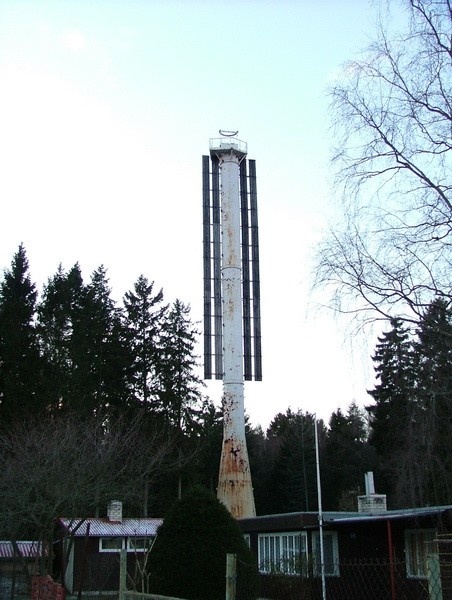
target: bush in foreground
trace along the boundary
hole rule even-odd
[[[160,528],[149,558],[150,580],[150,592],[158,594],[196,600],[224,600],[225,596],[226,554],[231,553],[237,554],[237,599],[246,598],[251,600],[257,597],[258,581],[257,565],[237,523],[225,507],[214,495],[202,488],[195,488],[189,492],[170,509]]]

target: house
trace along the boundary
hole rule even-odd
[[[374,600],[403,598],[445,600],[452,597],[452,563],[450,559],[452,550],[452,505],[413,509],[387,510],[385,495],[369,494],[359,498],[358,512],[323,512],[321,529],[318,512],[299,512],[254,517],[239,520],[239,524],[258,562],[264,597],[289,599],[309,596],[322,597],[322,578],[320,536],[322,530],[325,593],[336,600]]]
[[[42,550],[42,546],[39,542],[31,541],[20,541],[16,542],[8,541],[0,541],[0,598],[10,598],[13,585],[16,592],[26,592],[31,580],[31,576],[38,573],[39,567],[38,563],[43,554]]]
[[[55,575],[63,584],[70,594],[78,591],[93,592],[117,593],[119,586],[119,551],[123,549],[127,550],[127,572],[134,573],[139,578],[141,561],[152,544],[162,520],[157,518],[122,518],[122,503],[118,501],[111,501],[108,506],[106,518],[88,518],[84,519],[58,518],[57,523],[54,549],[55,557]]]

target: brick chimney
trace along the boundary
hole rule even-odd
[[[107,516],[109,521],[122,523],[122,502],[117,500],[113,500],[108,503],[107,509]]]
[[[378,514],[386,512],[387,508],[387,500],[385,494],[376,494],[375,490],[373,472],[370,471],[365,473],[365,488],[366,494],[362,496],[358,496],[358,513],[365,513]]]

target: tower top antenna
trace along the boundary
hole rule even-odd
[[[223,137],[233,137],[237,135],[238,134],[238,130],[234,131],[230,130],[219,130],[219,134]]]

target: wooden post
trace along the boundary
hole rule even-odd
[[[226,554],[226,591],[225,600],[236,600],[236,591],[237,569],[237,554]]]
[[[127,577],[127,552],[124,548],[120,552],[120,566],[119,589],[119,600],[125,600],[126,583]]]

